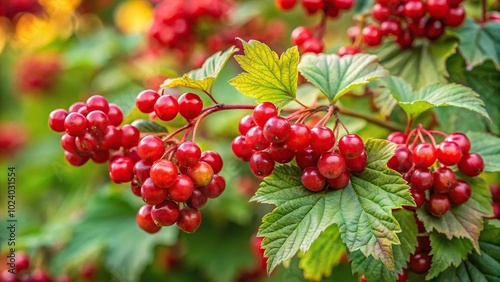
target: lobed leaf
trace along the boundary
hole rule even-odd
[[[435,232],[430,232],[430,240],[432,249],[430,253],[432,256],[432,262],[431,267],[426,277],[429,280],[437,276],[452,265],[458,267],[467,257],[473,251],[473,247],[470,241],[464,238],[457,238],[455,237],[450,240],[443,234]]]

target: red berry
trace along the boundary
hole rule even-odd
[[[322,190],[326,183],[326,179],[325,178],[316,167],[309,167],[305,169],[304,169],[303,173],[301,177],[302,184],[309,190],[315,192]]]
[[[184,174],[180,174],[170,188],[168,188],[168,192],[170,196],[171,199],[177,202],[183,202],[187,201],[192,194],[194,190],[194,184],[190,177]]]
[[[177,100],[171,95],[165,95],[158,98],[154,106],[154,111],[159,119],[163,120],[164,121],[169,121],[175,118],[177,115],[179,111],[179,106]]]
[[[352,8],[353,4],[354,4],[354,0],[333,0],[334,5],[339,9],[343,10],[347,10],[351,8]]]
[[[462,151],[463,155],[465,155],[470,152],[469,151],[471,146],[471,144],[468,138],[465,134],[458,132],[454,132],[447,136],[444,141],[454,142],[458,144],[460,147]]]
[[[121,157],[112,161],[109,166],[109,174],[112,181],[116,183],[121,183],[128,182],[132,181],[134,175],[133,173],[134,163],[130,158],[126,157]]]
[[[275,0],[275,3],[278,8],[283,11],[287,11],[293,9],[296,3],[296,0]]]
[[[363,275],[359,277],[359,282],[367,282],[367,280],[365,276]]]
[[[150,173],[151,165],[149,164],[147,164],[142,160],[135,163],[133,171],[135,175],[136,175],[138,180],[142,183],[148,178],[150,177]]]
[[[417,238],[418,244],[414,253],[424,252],[426,253],[430,253],[432,249],[430,243],[430,237],[428,236],[418,236]]]
[[[275,116],[270,118],[265,124],[262,130],[263,131],[263,135],[267,141],[274,143],[280,143],[285,141],[289,137],[290,131],[291,126],[287,119],[279,116]]]
[[[108,100],[104,97],[100,95],[94,95],[90,97],[89,97],[86,102],[86,106],[88,111],[89,112],[97,110],[101,111],[107,114],[109,110],[109,105]]]
[[[466,175],[470,177],[479,176],[477,175],[481,174],[484,169],[484,162],[482,158],[479,154],[473,153],[469,153],[471,154],[465,154],[462,158],[458,164],[459,171]]]
[[[447,15],[448,15],[450,9],[448,4],[448,0],[427,0],[426,5],[427,11],[430,15],[431,17],[436,19],[443,18]]]
[[[396,42],[400,47],[402,49],[406,49],[411,47],[413,43],[414,38],[410,30],[407,29],[402,32],[399,35],[396,40]]]
[[[323,52],[324,46],[322,40],[314,37],[308,39],[301,45],[303,53],[313,53],[318,54]]]
[[[255,126],[249,130],[246,135],[246,144],[252,149],[258,151],[264,150],[268,148],[270,142],[264,137],[264,134],[262,128],[258,126]]]
[[[409,170],[412,166],[413,162],[412,161],[412,156],[411,152],[406,146],[400,145],[396,148],[393,158],[392,156],[388,161],[387,166],[390,168],[399,172],[405,172]]]
[[[208,199],[204,192],[198,189],[194,189],[194,190],[191,196],[186,202],[187,205],[192,208],[197,209],[202,208],[206,203]]]
[[[458,163],[462,157],[462,152],[460,147],[457,143],[448,141],[442,141],[437,147],[436,152],[437,158],[441,164],[448,166],[450,166],[454,165]]]
[[[456,7],[462,3],[464,1],[462,0],[448,0],[448,5],[449,3],[450,7]]]
[[[339,57],[342,57],[348,55],[354,55],[362,52],[361,51],[361,50],[353,46],[347,45],[345,46],[340,47],[337,53]]]
[[[295,151],[290,149],[287,145],[283,143],[275,144],[274,143],[269,146],[269,152],[274,160],[279,163],[287,163],[291,161],[292,161],[295,156]]]
[[[432,171],[427,168],[416,168],[412,174],[411,177],[411,183],[417,188],[423,191],[430,189],[433,186],[434,182],[434,177]]]
[[[182,143],[181,143],[177,149],[176,154],[176,158],[179,166],[188,167],[195,165],[200,159],[201,155],[201,151],[199,147],[194,143],[190,141],[186,141]]]
[[[252,115],[245,115],[240,121],[238,127],[240,134],[245,135],[250,129],[256,125],[253,119]]]
[[[339,154],[334,152],[334,153],[329,152],[321,155],[318,161],[317,166],[319,172],[325,177],[329,179],[333,179],[338,177],[346,171],[347,167],[344,157]]]
[[[15,265],[16,272],[19,272],[28,269],[30,265],[30,261],[29,257],[26,253],[21,251],[16,254]]]
[[[431,257],[426,253],[416,253],[418,254],[411,255],[410,258],[409,265],[409,269],[413,272],[419,274],[423,274],[427,272],[430,268],[431,264]]]
[[[204,194],[209,198],[216,198],[220,196],[225,189],[226,187],[226,183],[224,177],[221,176],[217,174],[215,174],[212,179],[210,183],[203,188]]]
[[[180,212],[179,206],[174,201],[166,200],[154,206],[151,211],[151,216],[155,223],[160,226],[170,226],[176,223],[178,218],[179,218]]]
[[[154,163],[151,167],[150,172],[150,176],[153,181],[158,187],[163,188],[168,188],[174,183],[178,176],[178,172],[177,167],[173,162],[166,160],[159,160]]]
[[[196,94],[188,92],[189,93],[185,93],[178,98],[179,113],[186,119],[188,120],[196,118],[201,112],[203,108],[203,103],[200,97]]]
[[[165,146],[163,141],[159,137],[152,135],[148,135],[141,140],[137,146],[137,151],[140,157],[145,163],[150,164],[159,159],[163,156],[165,150]]]
[[[127,124],[121,127],[121,144],[124,148],[129,149],[136,146],[138,144],[140,137],[140,133],[138,129],[131,125]]]
[[[137,95],[135,102],[136,105],[139,110],[144,113],[150,113],[154,111],[154,107],[156,102],[160,96],[156,91],[152,90],[145,90],[143,91]]]
[[[64,121],[64,127],[67,133],[72,136],[78,136],[83,135],[86,131],[87,125],[87,121],[84,115],[83,115],[79,113],[69,113],[66,117]]]
[[[342,137],[341,137],[338,143],[340,153],[347,159],[350,159],[355,158],[359,156],[363,153],[364,149],[364,145],[363,141],[358,135],[354,134],[349,134]]]
[[[427,204],[427,208],[430,213],[436,216],[440,216],[444,214],[450,209],[451,205],[449,199],[446,195],[442,194],[434,194],[430,196],[430,197]]]
[[[335,138],[333,131],[329,128],[324,126],[318,126],[311,129],[311,136],[310,145],[313,151],[320,153],[322,153],[326,152],[332,148],[334,146]]]
[[[327,179],[328,184],[332,189],[337,190],[345,188],[349,183],[350,179],[350,174],[349,170],[345,170],[339,177],[331,179]]]
[[[401,27],[400,22],[393,20],[389,20],[382,22],[380,25],[380,30],[383,36],[387,36],[392,35],[396,37],[399,37],[401,33]]]
[[[347,34],[351,42],[353,43],[355,42],[357,37],[359,34],[360,33],[359,28],[356,24],[355,26],[348,27]]]
[[[201,224],[201,220],[202,220],[201,214],[197,209],[193,209],[188,207],[184,207],[184,208],[180,210],[179,219],[178,217],[177,224],[178,228],[187,233],[192,233],[196,231]]]
[[[111,150],[118,150],[121,146],[121,130],[112,125],[108,125],[102,136],[101,143],[100,141],[100,146],[102,149]]]
[[[440,167],[435,169],[433,174],[434,180],[434,184],[433,186],[434,192],[444,194],[449,192],[453,188],[454,188],[457,183],[457,180],[454,172],[448,168],[446,167]]]
[[[302,5],[308,14],[313,14],[323,9],[324,1],[325,0],[302,0]]]
[[[287,140],[286,141],[287,146],[291,149],[294,150],[298,151],[303,150],[309,146],[311,135],[309,128],[306,125],[302,124],[293,124],[290,128],[290,132]]]
[[[83,107],[86,107],[86,104],[83,102],[77,102],[73,103],[70,107],[69,106],[68,113],[71,112],[78,112],[79,109]]]
[[[238,157],[245,161],[249,161],[253,153],[252,149],[247,145],[245,136],[237,136],[232,142],[231,147],[234,154]]]
[[[405,144],[407,136],[402,132],[394,132],[390,134],[389,134],[387,138],[386,138],[387,140],[397,144]]]
[[[335,18],[339,15],[340,11],[338,7],[333,3],[331,2],[327,2],[329,3],[325,3],[323,10],[326,15],[327,16],[331,18]]]
[[[436,150],[432,144],[428,143],[421,143],[416,146],[412,153],[412,159],[415,164],[415,166],[425,168],[430,167],[435,162],[437,158],[436,154]]]
[[[428,20],[426,17],[422,17],[422,18],[418,20],[414,20],[410,21],[408,26],[410,31],[411,31],[411,34],[416,37],[425,37],[426,32],[426,28]]]
[[[271,155],[269,153],[262,151],[257,151],[259,152],[254,152],[250,160],[250,169],[254,175],[258,177],[263,178],[271,174],[274,168],[275,162]]]
[[[471,196],[472,191],[470,186],[466,181],[462,180],[458,180],[456,185],[448,194],[449,199],[452,204],[456,205],[460,205],[468,201]]]
[[[499,202],[500,204],[500,184],[496,183],[493,183],[489,185],[489,188],[492,195],[493,202]]]
[[[370,25],[363,28],[362,33],[363,42],[367,45],[370,46],[379,46],[382,41],[382,33],[378,27],[373,25]]]
[[[66,110],[62,109],[56,109],[49,114],[49,118],[48,122],[49,126],[53,131],[58,132],[65,132],[65,127],[64,123],[68,113]]]
[[[81,277],[85,280],[94,280],[96,277],[97,271],[96,266],[94,263],[90,262],[87,262],[83,264],[80,269],[80,273]]]
[[[200,186],[205,186],[209,184],[213,177],[214,173],[212,168],[208,163],[201,161],[199,161],[199,162],[192,166],[188,168],[187,172],[186,174],[190,177],[195,185]]]
[[[430,18],[432,19],[429,19],[426,25],[425,31],[425,35],[428,39],[433,40],[439,38],[444,32],[444,25],[442,21],[441,20]]]
[[[76,137],[72,136],[68,134],[63,134],[61,137],[61,138],[60,142],[63,149],[72,153],[77,153],[78,150],[75,143]]]
[[[154,184],[153,180],[151,178],[147,178],[143,183],[141,187],[141,196],[144,202],[149,205],[154,205],[158,204],[162,202],[167,198],[168,194],[166,189],[163,189]]]
[[[424,17],[426,12],[424,3],[419,0],[413,0],[406,2],[404,5],[404,15],[409,18],[413,20],[418,20],[423,17]]]
[[[402,273],[398,275],[398,277],[397,282],[406,282],[407,280],[408,275],[408,271],[405,267],[402,271]]]
[[[115,126],[119,126],[123,121],[123,113],[121,109],[116,105],[111,103],[110,105],[109,103],[109,110],[107,114],[108,116],[109,124]]]
[[[500,219],[500,203],[496,202],[497,203],[493,203],[493,207],[494,215],[496,219]]]
[[[65,159],[73,166],[81,166],[83,165],[89,160],[90,156],[88,155],[83,156],[75,152],[73,152],[65,151],[64,154]]]
[[[142,197],[141,192],[141,186],[143,186],[139,184],[135,181],[132,181],[131,184],[131,190],[134,195],[138,197]]]
[[[258,126],[262,128],[269,119],[278,115],[278,112],[274,104],[273,104],[269,102],[263,102],[255,107],[252,116],[254,121]]]
[[[160,226],[156,225],[153,219],[152,220],[151,212],[153,207],[148,205],[143,205],[138,211],[136,215],[136,221],[138,226],[145,231],[152,234],[158,232],[161,228]]]
[[[373,18],[378,21],[381,22],[388,20],[391,14],[390,10],[389,8],[378,3],[376,3],[372,8],[371,13]]]
[[[223,161],[219,153],[218,153],[214,151],[206,151],[201,154],[200,161],[203,161],[207,163],[212,167],[214,174],[216,174],[220,172],[223,166]]]
[[[299,26],[293,30],[291,34],[291,38],[292,44],[298,46],[302,46],[307,39],[313,38],[313,34],[311,30],[308,28],[303,26]]]
[[[85,153],[89,154],[90,153],[98,148],[98,143],[99,143],[96,137],[92,134],[89,132],[84,133],[86,134],[76,137],[75,142],[76,147],[78,151],[80,154]]]
[[[51,282],[52,280],[49,273],[45,270],[41,269],[35,269],[31,274],[31,280],[28,281],[33,282]]]
[[[352,172],[361,172],[366,168],[367,164],[367,156],[366,151],[363,151],[358,157],[350,159],[346,159],[347,168]]]
[[[461,6],[457,6],[459,7],[450,8],[449,12],[445,18],[444,19],[445,24],[450,27],[457,27],[461,25],[465,20],[465,13],[466,15],[464,8]]]
[[[303,170],[304,170],[309,167],[314,167],[316,166],[318,161],[321,154],[313,151],[310,147],[309,147],[304,150],[298,151],[296,153],[296,162],[299,167]]]
[[[411,186],[410,191],[413,198],[416,204],[416,208],[418,208],[422,206],[424,204],[425,200],[425,192],[413,186]],[[414,209],[413,207],[409,209]]]
[[[108,150],[97,149],[92,152],[91,153],[91,159],[96,163],[101,164],[105,163],[109,160],[109,156],[110,156],[109,150]]]
[[[98,110],[90,112],[86,117],[87,119],[87,127],[90,131],[95,132],[104,132],[109,124],[109,120],[107,115],[103,112]]]

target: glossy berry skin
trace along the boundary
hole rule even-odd
[[[443,141],[437,146],[436,150],[436,154],[437,158],[441,164],[448,166],[450,166],[454,165],[458,163],[462,157],[462,152],[460,147],[457,143],[448,141]]]
[[[434,18],[438,19],[446,17],[448,14],[450,9],[447,0],[427,0],[426,5],[427,12],[429,13],[432,18]]]
[[[449,199],[452,204],[455,205],[460,205],[468,201],[471,196],[472,193],[470,185],[465,181],[463,180],[458,180],[456,185],[448,194]]]
[[[323,40],[313,37],[308,39],[301,45],[303,53],[313,53],[318,54],[323,52],[324,46],[324,45],[322,41]]]
[[[287,145],[283,143],[275,144],[274,143],[269,146],[269,152],[274,160],[279,163],[288,163],[294,159],[295,155],[295,151],[290,149]]]
[[[492,196],[493,202],[499,202],[500,204],[500,184],[496,183],[493,183],[489,185],[490,192]]]
[[[319,11],[323,8],[324,2],[324,0],[302,0],[302,5],[308,14],[313,14]]]
[[[344,188],[349,184],[350,178],[350,174],[349,170],[345,170],[339,177],[332,179],[326,179],[329,186],[331,188],[335,190],[343,189]]]
[[[118,150],[121,146],[121,130],[112,125],[109,125],[104,132],[100,143],[100,148],[103,149],[109,150],[113,149],[114,150]]]
[[[72,136],[68,134],[63,134],[61,137],[60,143],[63,149],[70,152],[75,153],[77,153],[77,149],[78,150],[75,143],[76,137]]]
[[[278,113],[277,109],[274,104],[273,104],[269,102],[263,102],[255,107],[252,116],[254,121],[261,129],[270,118],[278,115]]]
[[[417,248],[416,248],[414,253],[424,252],[426,253],[430,253],[432,249],[432,248],[430,244],[430,237],[428,236],[418,236],[417,239],[418,243]]]
[[[249,161],[253,153],[252,149],[247,145],[245,136],[237,136],[232,142],[231,147],[234,154],[239,158],[245,161]]]
[[[454,8],[450,8],[448,15],[444,18],[444,22],[447,26],[452,27],[457,27],[463,24],[464,23],[466,14],[464,8],[461,6],[459,6]]]
[[[109,110],[107,114],[108,116],[109,124],[115,126],[119,126],[123,121],[123,113],[119,106],[118,106],[115,104],[111,103],[110,105],[109,103]]]
[[[426,11],[425,9],[425,5],[422,1],[418,0],[413,0],[406,2],[404,5],[404,15],[409,18],[413,20],[418,20],[425,16]]]
[[[409,170],[412,166],[413,162],[412,161],[412,153],[406,146],[400,145],[396,148],[394,156],[390,158],[387,164],[388,167],[399,172],[405,172]]]
[[[343,10],[347,10],[351,8],[352,8],[353,4],[354,4],[354,0],[333,0],[334,5],[339,9]]]
[[[404,144],[405,144],[406,140],[406,135],[402,132],[392,132],[392,133],[388,135],[386,139],[389,141],[390,141],[399,145]]]
[[[328,151],[329,150],[334,146],[335,138],[333,131],[329,128],[324,126],[318,126],[311,129],[311,136],[310,145],[313,151],[314,151],[318,153],[323,153]]]
[[[423,274],[427,272],[430,268],[432,259],[431,258],[427,253],[416,253],[418,254],[411,255],[410,258],[409,265],[409,269],[413,272],[419,274]]]
[[[301,178],[302,184],[309,190],[315,192],[322,190],[326,183],[326,179],[319,171],[316,167],[307,167],[303,172]]]
[[[427,24],[428,20],[426,17],[424,17],[418,20],[413,20],[410,22],[409,23],[408,27],[411,32],[412,35],[416,37],[425,37],[426,29]]]
[[[121,127],[121,144],[124,148],[129,149],[136,146],[138,144],[140,137],[140,133],[138,129],[131,125],[127,124]]]
[[[158,232],[161,228],[160,226],[156,225],[151,215],[151,211],[153,207],[148,205],[143,205],[138,211],[136,215],[136,221],[138,226],[142,229],[148,233],[153,234]]]
[[[358,157],[350,159],[345,159],[347,167],[351,172],[361,172],[366,168],[367,164],[367,156],[366,151],[363,151]]]
[[[413,186],[411,186],[410,191],[413,198],[416,204],[416,208],[418,208],[422,206],[424,204],[425,200],[425,192]],[[412,206],[410,209],[414,209]]]
[[[313,38],[313,34],[311,30],[308,28],[303,26],[299,26],[293,30],[291,34],[291,38],[292,44],[298,46],[302,46],[307,39]]]
[[[186,141],[182,143],[181,143],[177,149],[176,154],[176,158],[179,166],[188,167],[195,165],[200,159],[201,155],[201,151],[199,147],[194,143],[190,141]]]
[[[154,111],[159,119],[163,120],[164,121],[169,121],[175,118],[179,112],[179,105],[176,99],[171,95],[165,95],[158,98],[154,106]]]
[[[121,183],[128,182],[132,181],[133,177],[133,173],[134,163],[130,158],[126,157],[121,157],[112,161],[109,166],[109,172],[111,180],[116,183]]]
[[[220,196],[225,189],[226,187],[226,183],[225,178],[217,174],[215,174],[211,182],[203,188],[203,191],[205,195],[209,198],[216,198]]]
[[[291,149],[294,150],[298,151],[303,150],[308,147],[310,142],[311,136],[310,130],[306,125],[302,124],[293,124],[290,128],[290,132],[287,140],[286,141],[287,146]]]
[[[238,127],[238,129],[241,135],[246,135],[246,134],[250,129],[256,125],[253,119],[252,115],[245,115],[240,121]]]
[[[76,137],[75,141],[75,145],[79,153],[82,154],[86,153],[89,154],[93,151],[97,149],[99,145],[98,146],[98,141],[96,137],[92,134],[89,132],[84,133],[86,134]]]
[[[98,110],[90,112],[86,117],[87,121],[87,127],[90,131],[95,132],[103,133],[106,129],[109,124],[108,116],[103,112],[101,111]]]
[[[361,53],[361,50],[353,46],[347,45],[340,47],[337,53],[338,56],[341,57],[348,55],[352,55],[356,54]]]
[[[444,25],[442,21],[437,19],[429,19],[427,23],[425,29],[425,35],[428,39],[433,40],[439,38],[444,32]]]
[[[449,192],[454,188],[457,183],[457,180],[454,172],[450,169],[446,167],[440,167],[435,169],[433,175],[434,179],[434,183],[433,188],[434,188],[434,192],[444,194]]]
[[[246,144],[252,149],[258,151],[264,150],[268,147],[270,142],[264,137],[264,134],[262,128],[258,126],[255,126],[249,130],[246,135]]]
[[[97,110],[101,111],[107,114],[109,110],[109,104],[106,98],[100,95],[93,95],[87,99],[86,104],[87,109],[89,112]]]
[[[163,188],[169,188],[175,181],[178,175],[177,166],[173,162],[166,160],[159,160],[154,163],[151,167],[150,172],[150,176],[152,180],[158,187]]]
[[[435,162],[437,158],[436,154],[436,150],[432,144],[428,143],[421,143],[416,146],[412,153],[412,159],[415,165],[415,166],[425,168],[429,167]]]
[[[87,155],[84,156],[79,154],[75,152],[64,151],[64,156],[67,161],[73,166],[81,166],[85,164],[89,159],[90,157]]]
[[[83,135],[86,131],[87,125],[87,121],[84,115],[83,115],[79,113],[69,113],[66,117],[64,121],[64,127],[67,133],[72,136],[78,136]]]
[[[188,168],[187,173],[186,173],[192,180],[195,185],[200,186],[205,186],[209,184],[213,177],[214,173],[212,168],[208,163],[201,161],[199,161],[199,162],[192,166]]]
[[[208,199],[204,192],[198,189],[195,189],[192,194],[190,198],[186,201],[186,204],[190,207],[196,209],[202,208],[206,203],[208,200]]]
[[[316,166],[318,161],[321,154],[313,151],[310,147],[309,147],[304,150],[296,152],[296,162],[299,167],[303,170],[309,167],[313,167]]]
[[[196,118],[201,112],[203,108],[203,103],[200,97],[196,94],[188,92],[189,93],[185,93],[178,98],[179,112],[184,118],[188,120]]]
[[[15,264],[16,272],[22,271],[28,269],[30,265],[30,260],[28,255],[24,252],[18,252],[16,255],[16,259]]]
[[[275,0],[275,4],[279,9],[283,11],[287,11],[293,9],[296,4],[296,1],[298,0]]]
[[[396,42],[400,47],[402,49],[406,49],[411,47],[413,43],[414,38],[410,30],[407,29],[403,31],[397,37]]]
[[[371,25],[370,25],[363,28],[362,33],[362,38],[364,43],[369,46],[379,46],[382,41],[382,34],[380,30],[377,26]]]
[[[268,142],[275,143],[281,143],[285,141],[289,137],[290,131],[291,126],[287,119],[279,116],[275,116],[270,118],[265,124],[263,128],[263,134],[265,138]]]
[[[347,134],[349,135],[345,135],[340,138],[338,143],[340,154],[346,158],[349,159],[355,158],[359,156],[363,153],[364,149],[364,145],[363,141],[358,135],[354,134]]]
[[[130,187],[133,194],[138,197],[142,197],[141,192],[141,186],[143,185],[138,184],[136,181],[132,181],[131,183],[131,187]]]
[[[250,160],[250,169],[254,175],[260,178],[263,178],[271,174],[274,168],[275,162],[271,155],[269,153],[261,151],[260,151],[253,153],[253,154]]]
[[[154,111],[154,106],[156,102],[160,96],[156,91],[152,90],[145,90],[143,91],[137,95],[135,102],[136,105],[139,110],[144,113],[150,113]]]
[[[223,161],[219,153],[218,153],[214,151],[204,151],[201,155],[200,160],[205,162],[209,164],[212,168],[214,173],[215,174],[219,173],[222,169],[223,165]]]
[[[450,209],[451,205],[449,198],[446,195],[442,194],[434,194],[432,195],[431,195],[428,201],[427,206],[428,211],[435,216],[440,216],[444,214]]]
[[[192,233],[196,231],[201,224],[202,219],[201,214],[197,209],[193,209],[188,207],[184,207],[184,208],[180,210],[179,219],[178,217],[177,224],[178,228],[187,233]]]
[[[401,33],[401,26],[399,22],[394,20],[389,20],[382,22],[380,25],[380,30],[383,36],[387,36],[392,35],[396,37],[399,37]]]
[[[97,266],[92,262],[85,262],[81,267],[79,271],[81,276],[84,280],[93,280],[96,278],[97,272]]]
[[[325,177],[329,179],[333,179],[338,177],[346,171],[347,167],[344,157],[337,153],[332,153],[330,152],[322,154],[318,161],[317,166],[320,173]]]
[[[69,106],[68,113],[73,112],[78,112],[79,109],[83,107],[86,107],[86,104],[83,102],[77,102],[73,103],[70,107]]]
[[[64,122],[68,114],[67,110],[61,109],[56,109],[49,114],[49,118],[48,122],[49,126],[53,131],[58,132],[65,132],[66,130],[64,124]]]
[[[425,168],[416,168],[413,172],[411,176],[411,183],[417,188],[423,191],[430,189],[433,186],[434,182],[434,178],[433,174],[429,169]]]
[[[481,174],[484,169],[484,162],[482,158],[479,154],[473,153],[469,153],[471,154],[465,154],[462,158],[458,164],[459,171],[466,175],[470,177],[479,176],[477,175]]]
[[[151,216],[153,220],[157,225],[162,226],[170,226],[176,223],[178,218],[179,218],[180,212],[179,206],[174,201],[166,200],[161,203],[157,204],[152,208],[151,212]]]
[[[372,17],[376,20],[380,22],[382,22],[388,20],[391,14],[391,12],[389,8],[378,3],[376,3],[372,8],[371,13]]]
[[[444,141],[454,142],[459,145],[462,151],[463,155],[468,154],[471,147],[470,139],[469,141],[468,137],[464,134],[459,132],[454,132],[452,133],[446,137]]]
[[[184,174],[180,174],[177,178],[173,185],[168,189],[168,192],[171,199],[178,202],[184,202],[188,200],[191,196],[194,190],[194,184],[190,177]]]
[[[151,178],[147,178],[143,183],[141,187],[141,196],[144,202],[149,205],[154,205],[158,204],[162,202],[167,198],[168,194],[166,189],[163,189],[154,184],[153,180]]]
[[[147,164],[151,164],[155,161],[159,159],[163,156],[165,150],[165,146],[163,141],[159,137],[152,135],[148,135],[141,140],[137,146],[137,151],[141,159]]]

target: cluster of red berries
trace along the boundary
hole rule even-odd
[[[465,180],[457,179],[454,171],[448,167],[456,165],[459,171],[465,175],[471,177],[477,176],[484,170],[484,163],[480,155],[469,152],[471,144],[465,133],[455,132],[446,136],[442,142],[437,145],[430,132],[419,126],[407,136],[401,132],[395,132],[390,134],[387,139],[395,143],[399,144],[395,151],[395,155],[388,161],[388,167],[401,173],[411,187],[411,192],[418,209],[427,201],[427,211],[436,216],[440,216],[446,213],[452,205],[458,206],[468,201],[472,193],[470,185]],[[431,138],[432,143],[424,142],[423,133]],[[410,144],[409,139],[415,134],[414,142]],[[435,164],[438,159],[439,165]],[[425,191],[429,191],[428,196]],[[417,144],[418,140],[422,143]]]
[[[130,159],[117,159],[110,164],[110,173],[115,181],[122,182],[132,182],[132,190],[134,194],[141,197],[146,204],[138,211],[136,219],[139,226],[148,233],[157,233],[164,226],[169,226],[175,224],[182,230],[189,233],[193,232],[201,225],[201,215],[198,209],[204,206],[209,198],[217,198],[225,189],[226,183],[224,177],[217,174],[222,170],[223,162],[221,157],[216,151],[206,151],[202,153],[199,147],[191,141],[180,141],[172,140],[167,136],[165,141],[154,135],[148,135],[141,139],[137,146],[139,160],[135,162]],[[203,104],[199,96],[193,93],[185,93],[177,99],[170,95],[160,95],[152,90],[145,90],[136,97],[136,105],[141,112],[148,113],[154,112],[161,120],[171,120],[179,113],[188,120],[198,117],[202,110]]]
[[[183,58],[193,50],[201,35],[199,33],[202,29],[203,21],[211,21],[213,26],[213,22],[220,22],[229,15],[231,5],[231,1],[227,0],[171,0],[160,2],[155,8],[153,23],[148,34],[152,45],[158,47],[177,51]]]
[[[492,194],[493,206],[494,215],[496,219],[500,219],[500,184],[496,183],[492,184],[490,184],[489,187],[491,194]]]
[[[425,1],[417,0],[402,1],[398,0],[378,0],[371,10],[371,15],[375,23],[366,26],[360,31],[357,26],[353,26],[348,32],[353,42],[360,32],[361,37],[364,44],[369,47],[374,47],[381,44],[383,37],[388,37],[393,39],[401,48],[405,49],[411,47],[415,38],[418,37],[434,40],[444,34],[446,26],[453,28],[460,26],[465,21],[465,9],[461,4],[462,0],[429,0]],[[358,49],[351,46],[345,46],[346,49]]]
[[[15,74],[15,85],[22,93],[33,94],[37,94],[37,93],[50,90],[55,84],[57,79],[61,73],[62,67],[61,59],[58,55],[52,54],[38,54],[28,56],[22,59],[16,67]]]
[[[81,166],[91,159],[96,163],[104,163],[111,159],[124,155],[133,154],[134,148],[138,142],[140,133],[133,125],[125,125],[120,128],[119,127],[123,120],[123,114],[121,109],[117,105],[108,103],[108,101],[105,97],[98,95],[93,95],[85,102],[77,102],[71,105],[68,110],[62,109],[56,109],[50,113],[48,122],[51,129],[56,132],[65,132],[61,138],[61,145],[64,150],[64,156],[69,163],[74,166]],[[118,151],[122,146],[125,151]],[[110,152],[117,150],[112,154]]]
[[[335,18],[339,16],[341,11],[351,9],[354,4],[354,0],[302,0],[301,3],[303,8],[309,16],[321,11],[325,15],[330,18]],[[324,45],[321,39],[322,36],[315,37],[312,29],[302,26],[300,26],[292,31],[291,38],[292,44],[296,45],[304,53],[310,52],[315,53],[321,53],[324,49]],[[292,10],[296,4],[296,0],[276,0],[275,2],[277,7],[284,11]],[[325,28],[320,25],[316,27],[319,33],[324,32],[320,29]]]
[[[333,189],[342,189],[348,185],[350,178],[350,171],[355,172],[363,171],[367,163],[367,157],[362,139],[354,134],[348,134],[339,139],[338,150],[334,150],[336,139],[332,130],[325,126],[318,125],[310,129],[307,125],[300,123],[291,124],[287,118],[278,115],[278,111],[272,103],[265,102],[256,106],[252,114],[241,118],[238,129],[241,135],[235,138],[232,143],[232,149],[235,155],[245,161],[249,161],[251,171],[258,177],[264,178],[272,173],[276,162],[281,163],[289,163],[295,158],[297,165],[303,170],[302,183],[308,189],[315,192],[323,189],[327,183]]]

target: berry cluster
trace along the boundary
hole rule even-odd
[[[28,56],[22,59],[16,67],[15,74],[15,82],[16,88],[20,90],[22,93],[33,94],[37,94],[37,93],[50,90],[55,84],[57,79],[61,73],[62,67],[61,59],[59,56],[52,54],[38,54]]]
[[[425,1],[417,0],[402,1],[398,0],[378,0],[371,10],[371,16],[374,22],[366,26],[361,31],[357,26],[353,26],[349,32],[352,41],[354,42],[356,37],[361,36],[362,42],[368,47],[374,47],[381,44],[383,37],[388,37],[392,39],[403,49],[411,47],[415,38],[419,37],[434,40],[443,35],[446,26],[453,28],[461,25],[465,19],[465,9],[461,4],[462,0],[429,0]],[[352,46],[343,46],[342,53],[346,50],[360,50]]]
[[[193,142],[183,140],[179,142],[168,136],[163,141],[159,136],[149,135],[141,139],[137,146],[137,152],[140,159],[135,163],[129,159],[117,159],[110,164],[110,173],[114,181],[121,182],[132,181],[132,190],[134,194],[141,197],[146,204],[138,211],[136,219],[139,226],[148,233],[157,233],[164,226],[169,226],[175,224],[182,230],[189,233],[193,232],[201,225],[201,215],[198,209],[204,206],[209,198],[216,198],[224,191],[226,184],[224,177],[217,174],[222,170],[223,162],[221,157],[216,151],[209,151],[201,152],[200,148]],[[176,117],[178,113],[188,120],[196,119],[202,111],[203,103],[199,96],[193,93],[185,93],[177,99],[167,94],[162,96],[153,90],[145,90],[136,97],[136,107],[145,114],[154,112],[159,119],[167,121]]]
[[[419,126],[406,136],[401,132],[395,132],[390,134],[387,139],[398,144],[394,155],[388,162],[388,167],[401,173],[411,187],[411,192],[418,209],[427,201],[427,208],[430,213],[436,216],[440,216],[446,213],[452,205],[458,206],[468,201],[472,193],[470,185],[464,180],[458,179],[455,173],[450,167],[456,165],[459,171],[463,174],[470,177],[478,176],[484,170],[484,163],[480,155],[469,152],[471,143],[465,134],[456,132],[449,135],[439,132],[433,132],[446,136],[442,142],[437,145],[432,133]],[[424,134],[428,136],[432,143],[425,142]],[[410,144],[410,138],[415,135],[414,141]],[[435,164],[437,159],[439,165]]]
[[[304,53],[310,52],[315,53],[321,53],[324,49],[324,45],[321,39],[323,35],[325,27],[325,23],[323,20],[319,25],[311,29],[311,28],[300,26],[293,30],[291,36],[292,44],[296,45]],[[312,15],[321,11],[325,17],[331,18],[335,18],[339,16],[341,11],[345,11],[351,9],[354,4],[354,0],[302,0],[302,6],[308,15]],[[276,0],[275,2],[277,7],[282,10],[285,11],[293,9],[296,3],[296,0]],[[313,31],[317,32],[317,36],[315,36]]]
[[[322,190],[327,183],[333,189],[342,189],[348,185],[350,178],[350,171],[355,172],[363,171],[367,163],[367,157],[362,139],[354,134],[348,134],[339,139],[337,147],[334,132],[328,127],[321,125],[317,125],[311,128],[304,124],[297,122],[291,125],[288,119],[278,115],[278,111],[272,103],[265,102],[256,106],[253,113],[242,118],[239,124],[239,131],[241,135],[235,138],[232,143],[232,149],[235,155],[245,161],[249,161],[251,170],[255,176],[263,178],[271,174],[276,163],[289,163],[295,158],[297,165],[303,170],[302,183],[308,190],[316,192]]]
[[[133,148],[137,143],[139,139],[139,132],[133,125],[125,125],[120,128],[119,127],[123,120],[123,114],[121,109],[117,105],[108,103],[108,101],[105,97],[98,95],[92,95],[85,103],[81,102],[77,102],[70,106],[68,110],[62,109],[56,109],[50,113],[48,123],[50,128],[56,132],[65,132],[61,138],[61,145],[64,150],[64,156],[69,163],[74,166],[81,166],[91,159],[96,163],[104,163],[109,160],[124,154],[133,154]],[[123,147],[124,151],[116,151]],[[110,154],[113,151],[117,152]]]
[[[431,248],[429,236],[418,236],[417,238],[418,244],[414,252],[410,256],[410,260],[408,266],[409,270],[413,272],[418,274],[422,274],[426,273],[430,269],[432,260],[432,256],[430,256]]]
[[[489,186],[491,194],[492,194],[493,206],[494,215],[496,219],[500,219],[500,184],[496,183],[494,184],[490,184]]]

